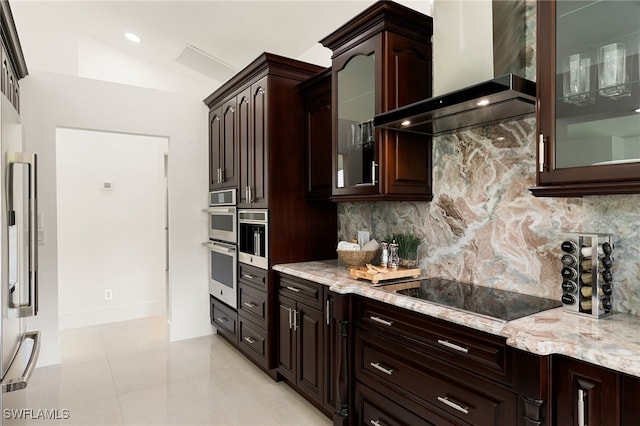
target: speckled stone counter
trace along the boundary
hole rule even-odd
[[[640,377],[640,317],[623,314],[614,314],[608,318],[599,320],[564,312],[562,308],[552,309],[508,322],[503,322],[445,307],[399,294],[388,292],[365,281],[351,278],[346,265],[335,260],[275,265],[274,270],[328,286],[332,292],[343,294],[356,294],[420,313],[489,333],[505,337],[507,345],[539,355],[560,354],[632,375]]]

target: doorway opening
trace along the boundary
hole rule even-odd
[[[168,138],[164,137],[64,128],[57,128],[56,133],[56,154],[59,309],[60,329],[75,328],[147,317],[167,316],[168,299]]]

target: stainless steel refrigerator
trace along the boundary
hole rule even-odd
[[[2,156],[0,163],[0,174],[2,181],[0,188],[1,222],[0,268],[1,282],[0,290],[1,312],[1,354],[2,378],[0,382],[3,393],[19,390],[25,388],[37,361],[40,347],[40,333],[29,329],[29,319],[38,313],[37,229],[37,170],[36,155],[23,152],[23,132],[19,115],[5,96],[0,95],[1,105],[0,116],[0,145]]]

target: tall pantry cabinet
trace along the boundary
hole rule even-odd
[[[244,272],[255,267],[239,264],[239,295],[267,301],[262,308],[265,318],[258,322],[240,303],[238,314],[238,330],[252,330],[260,334],[262,348],[257,354],[237,345],[248,357],[274,377],[276,364],[277,291],[272,265],[293,262],[334,258],[337,241],[337,209],[334,203],[310,203],[305,196],[306,183],[304,117],[303,99],[299,84],[325,70],[321,67],[269,53],[263,53],[204,100],[210,111],[210,190],[224,187],[237,189],[237,209],[268,209],[268,267],[259,283],[246,282],[245,276],[255,276],[258,271]]]

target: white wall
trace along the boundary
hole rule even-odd
[[[213,331],[208,318],[207,260],[205,249],[200,245],[207,232],[206,216],[200,211],[205,208],[208,178],[207,141],[207,109],[200,99],[190,96],[73,77],[35,72],[21,80],[22,108],[21,113],[24,129],[26,149],[39,153],[39,205],[46,242],[40,246],[39,257],[40,291],[40,313],[31,324],[34,329],[42,330],[43,340],[39,366],[60,362],[58,295],[56,185],[56,127],[88,129],[169,137],[169,185],[170,315],[170,339],[175,340],[208,334]]]
[[[59,308],[60,329],[72,328],[165,314],[166,284],[165,263],[165,189],[164,157],[168,150],[168,138],[162,137],[59,128],[56,132],[58,262]],[[112,299],[107,299],[105,293],[109,289]]]
[[[435,0],[433,4],[434,31],[433,40],[433,95],[436,96],[493,78],[493,27],[492,0]]]

